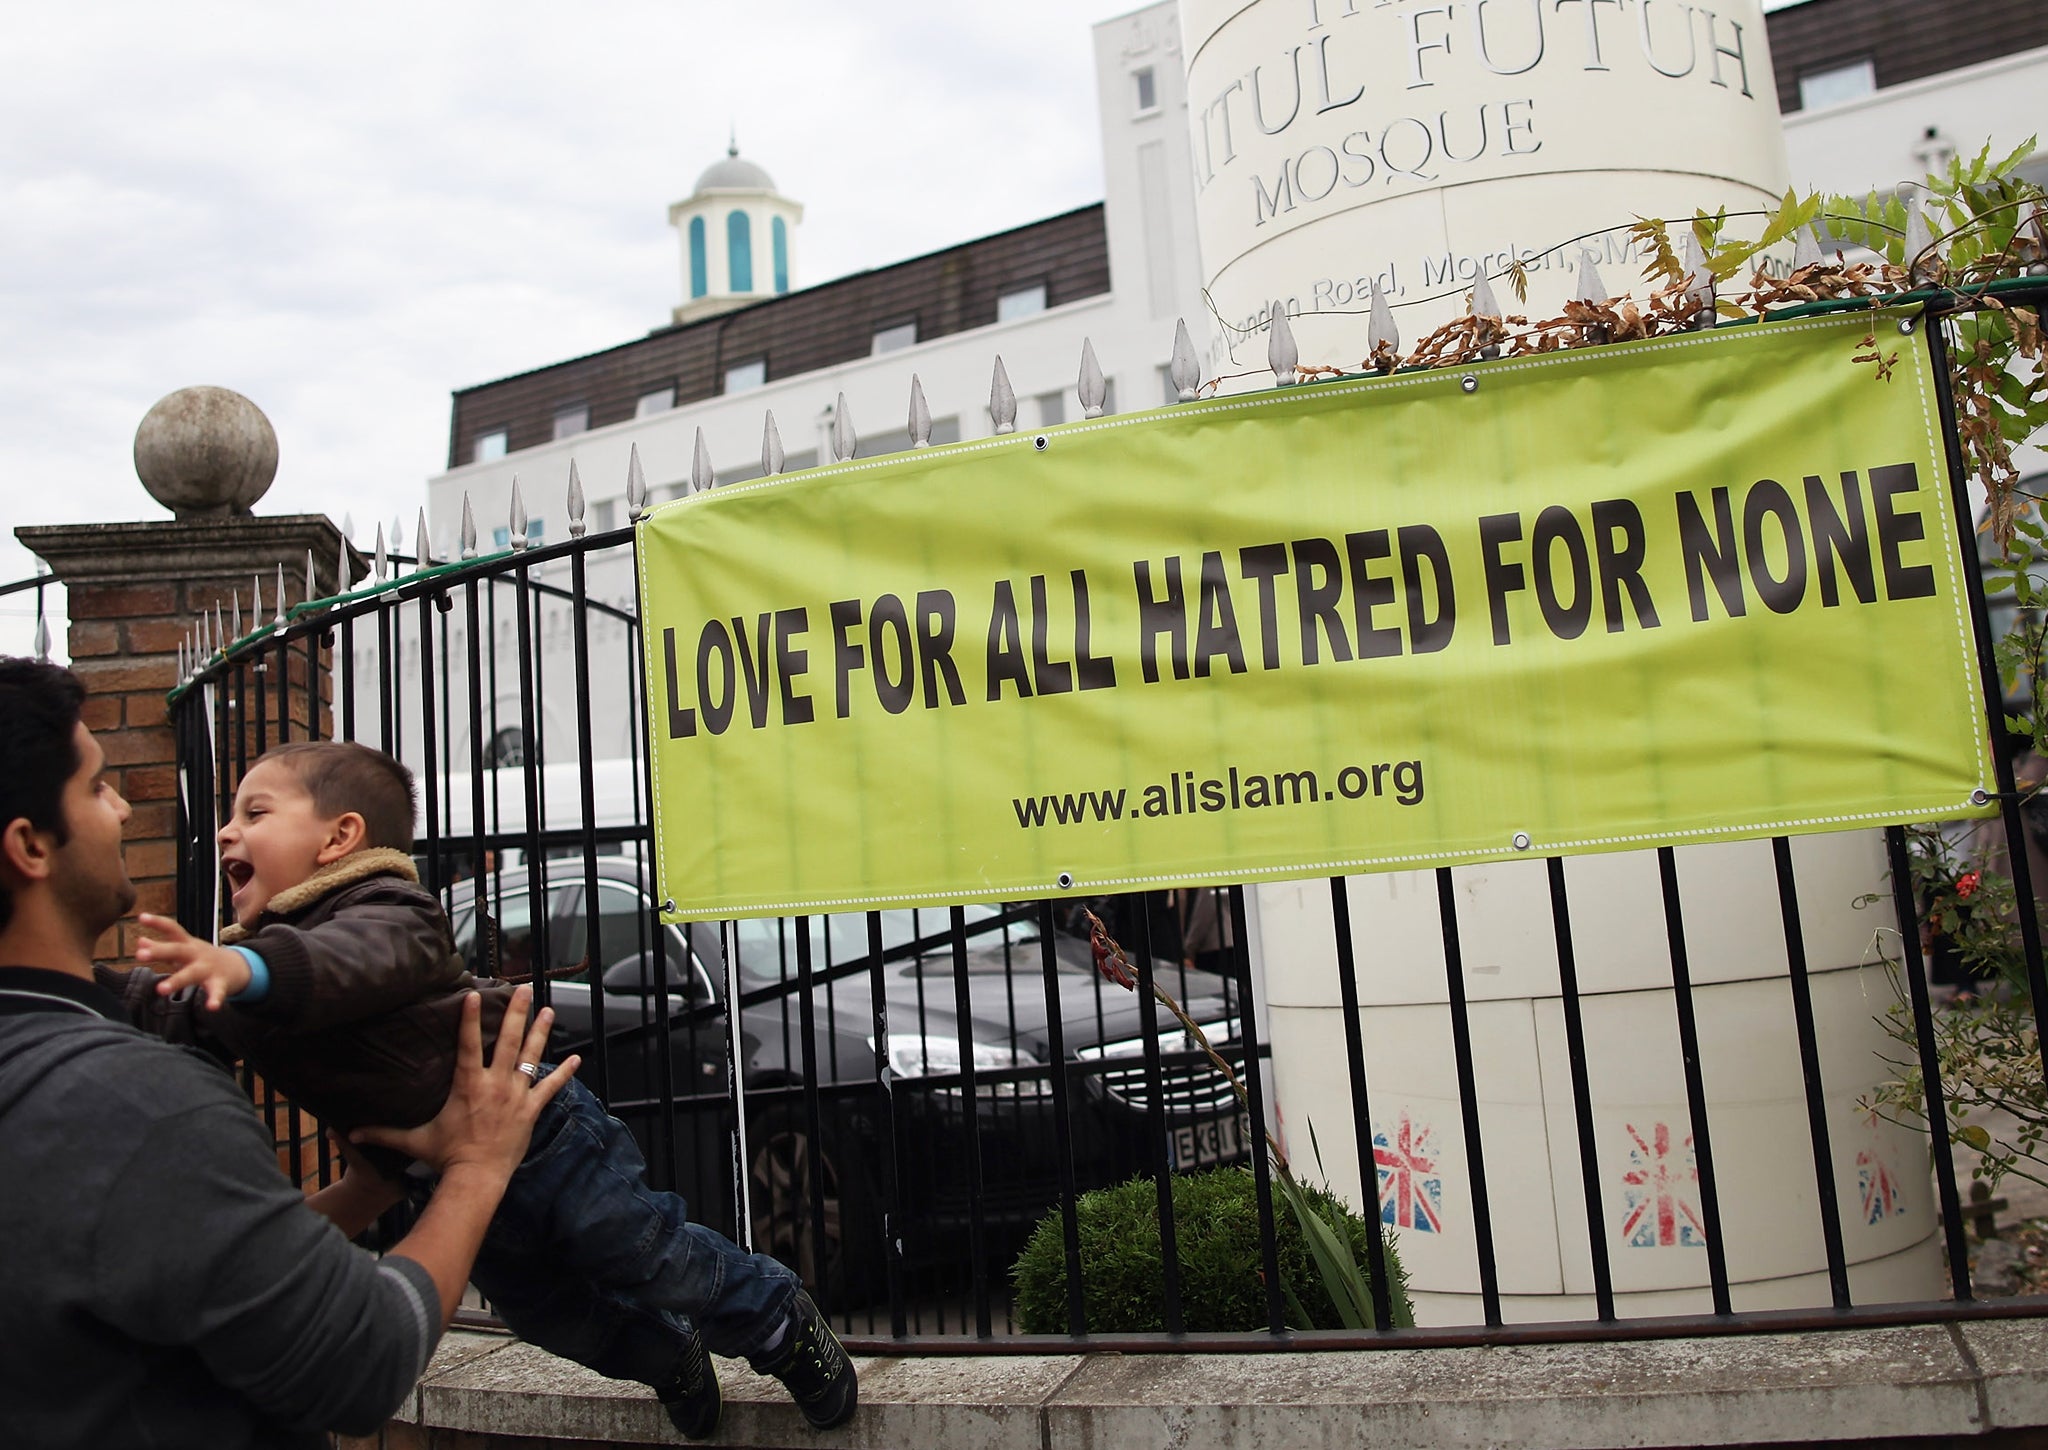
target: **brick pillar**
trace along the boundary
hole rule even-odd
[[[177,648],[202,612],[220,605],[224,619],[239,596],[247,630],[264,621],[249,618],[253,580],[261,578],[265,621],[277,611],[274,593],[278,567],[283,566],[287,605],[303,600],[307,550],[314,558],[316,598],[332,595],[341,540],[338,528],[322,515],[246,516],[131,523],[20,527],[15,537],[46,561],[68,591],[70,665],[90,690],[84,719],[104,747],[116,785],[134,809],[126,833],[126,862],[139,891],[138,909],[167,915],[175,912],[177,780],[175,738],[167,716],[167,694],[177,682]],[[322,650],[310,694],[302,661],[289,670],[294,739],[315,719],[326,735],[330,677]],[[130,921],[109,931],[97,948],[101,961],[131,962],[135,928]]]

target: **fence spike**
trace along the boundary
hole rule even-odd
[[[914,372],[911,386],[907,419],[908,435],[913,449],[930,447],[931,415],[921,385],[921,378]]]
[[[186,640],[181,635],[176,648],[176,678],[181,684],[188,677]]]
[[[1197,396],[1202,382],[1201,366],[1184,320],[1177,318],[1169,371],[1179,402],[1193,401]]]
[[[701,426],[696,429],[690,476],[690,492],[697,493],[708,491],[715,486],[715,475],[703,430]]]
[[[313,550],[309,547],[306,552],[305,575],[302,602],[310,606],[318,596]]]
[[[232,607],[231,618],[232,630],[228,637],[231,640],[238,640],[244,635],[238,589],[232,591]]]
[[[783,472],[785,464],[785,452],[773,412],[765,409],[761,459],[764,476],[777,476]]]
[[[929,448],[932,421],[928,405],[922,389],[920,377],[914,373],[912,380],[907,421],[908,433],[913,448]]]
[[[194,641],[195,663],[197,669],[196,660],[205,656],[206,633],[205,628],[206,615],[203,610],[198,613],[195,625],[192,631],[192,636]]]
[[[464,560],[472,560],[478,556],[478,537],[470,494],[465,488],[463,496],[459,532],[460,557]]]
[[[388,558],[386,542],[381,521],[377,526],[373,558],[373,582],[379,584],[385,581],[388,564]]]
[[[513,552],[523,552],[528,546],[528,519],[519,482],[515,474],[511,483],[508,539]]]
[[[1084,418],[1094,418],[1102,415],[1107,396],[1107,381],[1100,367],[1090,339],[1084,337],[1077,388]]]
[[[1795,272],[1801,269],[1819,263],[1824,259],[1816,227],[1810,224],[1799,229],[1796,239],[1792,268]]]
[[[1397,364],[1401,340],[1389,306],[1376,278],[1370,281],[1370,310],[1367,336],[1368,356],[1380,359],[1374,364],[1383,373],[1391,373]]]
[[[46,616],[39,613],[37,617],[34,635],[35,658],[39,661],[48,663],[51,638]]]
[[[1275,377],[1275,385],[1281,387],[1292,386],[1298,379],[1299,351],[1284,303],[1275,298],[1269,305],[1269,326],[1268,363]]]
[[[1940,260],[1935,247],[1932,232],[1923,206],[1916,201],[1906,202],[1906,224],[1902,252],[1902,264],[1906,271],[1909,282],[1917,285],[1933,281]]]
[[[345,511],[341,527],[341,531],[345,539],[352,540],[354,531],[352,512]]]
[[[583,538],[586,532],[586,499],[577,464],[572,456],[569,466],[567,505],[569,520],[569,533],[572,538]]]
[[[647,487],[636,441],[630,445],[626,495],[628,505],[629,521],[637,520],[645,510],[647,501]]]
[[[335,581],[336,596],[344,596],[351,592],[352,578],[351,548],[349,536],[345,530],[339,537]]]
[[[1577,296],[1574,300],[1595,304],[1602,304],[1608,301],[1610,296],[1600,275],[1593,253],[1583,249],[1580,254],[1577,281]]]
[[[989,407],[993,423],[993,432],[998,435],[1014,432],[1016,425],[1016,399],[1001,356],[997,354],[994,365]]]
[[[276,567],[275,588],[275,612],[272,622],[275,627],[282,628],[286,625],[286,593],[281,560]]]
[[[832,429],[832,447],[836,461],[848,461],[856,456],[858,439],[845,393],[839,392],[835,401]]]
[[[1497,323],[1502,320],[1503,314],[1486,274],[1483,269],[1477,273],[1470,300],[1470,312],[1473,317],[1490,319]],[[1494,359],[1500,357],[1501,349],[1496,341],[1481,347],[1479,356],[1484,359]]]
[[[432,551],[432,546],[423,505],[418,512],[415,535],[415,572],[422,572],[432,567],[435,562]]]
[[[232,640],[226,630],[220,603],[217,598],[213,610],[213,628],[216,641],[216,653],[225,655]]]
[[[1687,286],[1685,298],[1691,307],[1687,325],[1690,330],[1710,329],[1717,319],[1715,282],[1696,234],[1689,226],[1685,232],[1686,246],[1684,262]]]

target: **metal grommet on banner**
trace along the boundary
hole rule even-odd
[[[1898,326],[1899,332],[1903,335],[1910,335],[1915,331],[1916,319],[1911,316],[1900,319]]]
[[[662,903],[661,910],[666,913],[673,914],[676,910],[676,904],[673,898],[666,898]]]
[[[1518,851],[1526,851],[1530,849],[1532,844],[1532,839],[1528,832],[1516,831],[1512,838],[1513,848]]]
[[[1074,878],[1071,873],[1062,871],[1056,878],[1056,883],[1059,889],[1064,890],[1071,889],[1074,884]]]
[[[1989,803],[1993,798],[1992,794],[1980,787],[1972,791],[1969,798],[1972,805],[1981,806]]]
[[[1043,434],[1034,436],[1034,448],[1041,452],[1046,451],[1049,446],[1049,438]]]
[[[1466,374],[1460,379],[1460,386],[1465,393],[1470,394],[1477,392],[1479,381],[1476,375]]]

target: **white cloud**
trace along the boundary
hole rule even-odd
[[[157,397],[192,382],[232,386],[263,406],[280,436],[280,476],[259,511],[353,513],[360,530],[418,508],[425,478],[445,465],[450,390],[628,340],[666,321],[681,284],[667,212],[737,127],[741,147],[807,208],[799,243],[800,284],[879,265],[1082,205],[1101,196],[1090,25],[1124,9],[1112,0],[1042,0],[1026,8],[930,3],[723,5],[654,0],[575,7],[459,0],[424,7],[373,0],[343,8],[120,2],[38,8],[11,24],[9,80],[0,101],[0,312],[8,321],[0,383],[0,582],[32,572],[15,525],[156,517],[129,461],[134,427]],[[5,609],[0,601],[0,648],[23,648],[27,637]]]

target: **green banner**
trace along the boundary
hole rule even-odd
[[[1290,388],[888,456],[722,488],[659,507],[638,528],[661,886],[678,918],[787,914],[917,902],[1026,898],[1631,848],[1976,814],[1970,792],[1995,789],[1929,352],[1890,313],[1716,331],[1452,369]],[[1892,367],[1856,360],[1872,328]]]

